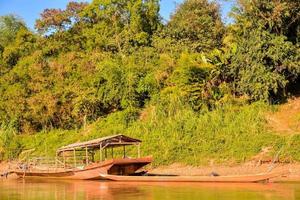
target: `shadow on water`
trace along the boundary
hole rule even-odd
[[[239,200],[243,199],[252,200],[278,200],[287,199],[292,200],[300,199],[300,184],[226,184],[170,183],[128,183],[110,182],[88,181],[60,181],[38,180],[17,180],[1,181],[0,179],[0,199],[19,200],[94,200],[98,199],[113,200],[126,200],[130,199],[141,200],[155,200],[159,199],[166,200],[177,200],[181,199],[190,200],[197,200],[201,199],[210,200],[215,200],[219,199],[226,200]]]

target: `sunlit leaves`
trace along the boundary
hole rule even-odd
[[[47,34],[52,33],[58,31],[62,31],[71,28],[72,24],[77,23],[79,20],[79,13],[88,5],[85,3],[70,2],[67,6],[66,10],[56,9],[45,9],[41,14],[41,18],[37,20],[35,26],[38,31],[43,34]]]

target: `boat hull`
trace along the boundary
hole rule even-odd
[[[252,175],[230,176],[121,176],[105,174],[101,174],[101,178],[113,181],[128,182],[204,182],[225,183],[247,183],[266,182],[273,178],[279,177],[284,175],[287,173],[283,172],[279,172],[275,173],[269,173]]]
[[[99,163],[95,163],[82,169],[77,169],[58,171],[53,170],[51,171],[40,171],[32,169],[33,170],[29,170],[23,171],[21,170],[13,172],[22,178],[45,178],[64,179],[87,180],[99,180],[104,178],[99,174],[108,174],[108,173],[116,175],[127,175],[135,173],[139,169],[152,162],[152,157],[144,157],[146,158],[128,159],[130,158],[118,159],[114,159],[106,161]]]

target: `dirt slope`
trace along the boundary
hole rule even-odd
[[[272,113],[267,113],[266,118],[268,122],[268,126],[274,130],[276,132],[283,134],[299,134],[300,132],[300,97],[293,97],[295,98],[291,98],[288,102],[284,104],[279,106],[277,111]]]

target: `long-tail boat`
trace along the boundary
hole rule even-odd
[[[140,157],[140,148],[141,140],[135,139],[121,134],[97,139],[89,141],[76,143],[65,146],[58,149],[56,155],[56,162],[55,167],[42,169],[37,166],[31,166],[30,164],[18,170],[14,171],[19,177],[44,178],[66,179],[93,180],[102,179],[100,174],[123,175],[130,175],[135,173],[143,167],[152,162],[152,157]],[[131,158],[126,156],[126,146],[137,146],[137,154],[138,154],[136,158]],[[114,157],[114,149],[121,147],[122,155],[119,159]],[[99,152],[99,157],[98,162],[94,162],[96,152]],[[108,160],[107,151],[111,150],[111,158]],[[60,163],[63,167],[57,167]],[[77,154],[81,152],[81,156]],[[72,163],[68,163],[71,159]]]
[[[275,172],[273,173],[265,173],[249,175],[243,175],[221,176],[175,176],[177,175],[171,176],[165,176],[161,175],[155,176],[156,175],[148,176],[123,176],[119,175],[101,174],[101,178],[113,181],[126,182],[202,182],[225,183],[248,183],[267,182],[271,179],[275,178],[280,177],[290,172]]]

